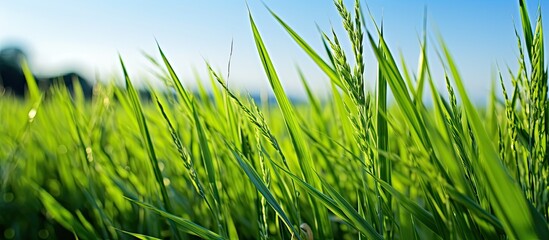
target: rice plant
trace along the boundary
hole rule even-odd
[[[0,97],[0,114],[4,122],[0,125],[0,239],[366,239],[549,239],[549,177],[548,158],[549,101],[541,14],[532,22],[524,0],[518,0],[522,28],[516,29],[519,69],[500,70],[501,96],[494,89],[489,96],[490,104],[481,108],[473,106],[449,49],[441,38],[436,43],[429,43],[425,27],[419,51],[419,69],[413,75],[404,61],[398,63],[383,35],[383,25],[369,19],[358,0],[351,6],[335,0],[334,6],[340,16],[345,35],[337,35],[333,29],[320,33],[325,49],[315,50],[286,22],[271,10],[272,17],[330,80],[331,94],[321,101],[310,89],[305,74],[300,76],[307,93],[307,103],[294,103],[284,90],[268,49],[269,40],[264,38],[250,11],[249,21],[258,55],[277,104],[255,101],[248,95],[230,87],[224,75],[207,64],[211,93],[190,91],[180,80],[166,53],[158,46],[158,60],[152,55],[145,55],[159,71],[156,76],[167,84],[165,89],[149,89],[152,100],[141,99],[133,85],[131,71],[120,61],[126,87],[104,84],[96,87],[93,98],[88,101],[79,96],[78,85],[73,94],[61,85],[41,93],[26,64],[21,64],[27,77],[28,97],[21,100],[4,91]],[[438,54],[446,75],[440,80],[431,74],[430,48]],[[377,65],[366,65],[364,58],[368,48],[373,52]],[[436,82],[446,82],[446,94],[434,87]],[[368,70],[378,74],[376,79],[366,79]],[[375,82],[376,89],[366,89],[366,81]],[[503,84],[507,77],[511,79],[512,89]],[[344,41],[349,41],[350,51],[344,50]],[[429,94],[432,104],[423,101]],[[388,104],[391,95],[395,104]]]

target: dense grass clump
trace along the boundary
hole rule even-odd
[[[141,100],[121,59],[126,87],[98,86],[91,101],[86,101],[78,91],[71,95],[64,87],[53,88],[46,99],[27,70],[28,99],[16,99],[7,93],[0,97],[0,171],[2,179],[0,191],[0,239],[197,239],[493,239],[549,239],[549,147],[549,106],[541,15],[532,25],[524,1],[518,1],[523,31],[516,31],[520,54],[519,70],[510,71],[513,89],[506,89],[502,79],[503,99],[498,101],[496,92],[491,93],[489,106],[480,110],[472,105],[448,48],[440,41],[437,49],[446,72],[447,98],[435,88],[427,56],[427,37],[422,37],[419,70],[412,76],[406,68],[397,64],[383,37],[382,25],[368,31],[359,0],[351,11],[339,0],[334,2],[349,36],[323,33],[326,55],[325,59],[273,12],[274,17],[331,81],[333,91],[326,101],[319,101],[302,79],[310,101],[306,104],[294,104],[284,91],[259,30],[250,13],[250,23],[259,56],[278,104],[258,103],[228,87],[223,77],[209,66],[212,93],[192,93],[183,85],[161,49],[159,62],[151,59],[160,69],[171,94],[151,90],[152,102]],[[365,89],[365,71],[376,71],[378,75],[373,93]],[[376,67],[363,64],[365,48],[372,49],[378,63]],[[351,53],[345,52],[341,43],[344,36],[350,41]],[[422,99],[430,93],[433,104],[427,108]],[[394,97],[394,106],[387,105],[389,90]]]

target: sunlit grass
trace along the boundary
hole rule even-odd
[[[490,93],[488,106],[478,109],[472,104],[450,51],[442,39],[431,45],[423,35],[419,55],[419,69],[414,75],[395,59],[383,36],[383,25],[367,29],[363,10],[357,0],[351,11],[340,1],[335,1],[335,7],[341,16],[347,36],[338,36],[332,31],[322,34],[325,47],[322,53],[312,48],[286,23],[273,12],[273,17],[331,80],[332,94],[321,102],[310,89],[305,76],[301,75],[308,99],[308,104],[294,104],[284,90],[268,51],[269,39],[264,39],[250,12],[250,26],[264,71],[278,103],[275,107],[256,102],[226,84],[226,79],[208,65],[212,95],[194,94],[183,85],[168,58],[159,46],[159,61],[147,56],[165,75],[168,92],[151,89],[152,102],[142,101],[131,83],[131,69],[124,68],[125,88],[99,85],[92,100],[86,101],[76,92],[73,97],[65,88],[53,88],[47,96],[39,91],[27,67],[29,94],[25,100],[0,95],[0,171],[2,179],[0,194],[0,239],[167,239],[420,239],[549,239],[549,171],[547,82],[541,16],[532,25],[524,1],[519,1],[522,29],[516,31],[520,54],[519,69],[500,72],[503,99],[499,101],[495,90]],[[445,79],[435,79],[431,74],[428,46],[438,53],[445,70]],[[376,89],[365,90],[365,71],[377,72]],[[378,66],[364,66],[365,48],[372,50]],[[510,73],[513,89],[504,89],[503,76]],[[447,94],[437,90],[434,82],[446,82]],[[351,52],[344,51],[341,42],[350,40]],[[423,100],[429,94],[433,104],[427,106]],[[394,97],[394,105],[387,105],[389,95]]]

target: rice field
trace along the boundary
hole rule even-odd
[[[77,86],[72,94],[61,86],[41,92],[32,76],[27,78],[28,92],[26,99],[17,98],[4,91],[0,97],[0,239],[413,239],[549,239],[549,137],[549,104],[547,100],[547,75],[540,15],[532,22],[523,0],[518,1],[521,29],[516,28],[519,68],[500,71],[495,82],[503,92],[490,91],[486,107],[476,107],[471,101],[449,50],[441,39],[431,44],[423,34],[418,71],[410,70],[396,59],[384,39],[381,24],[370,30],[364,27],[369,17],[356,0],[355,6],[345,6],[341,0],[335,3],[347,35],[342,37],[330,32],[323,33],[324,49],[314,49],[282,19],[272,12],[273,17],[329,78],[332,91],[326,99],[320,99],[307,85],[306,76],[302,76],[307,95],[307,103],[294,103],[284,90],[268,51],[269,39],[263,39],[251,12],[249,21],[263,69],[276,98],[276,104],[253,100],[248,94],[229,87],[223,74],[207,66],[211,91],[191,91],[183,85],[160,45],[157,59],[151,58],[168,90],[149,89],[152,100],[141,99],[120,57],[120,65],[125,77],[125,87],[105,84],[96,86],[92,100],[86,100]],[[433,79],[427,52],[436,50],[445,69],[446,79]],[[373,51],[379,65],[365,67],[363,55],[368,48]],[[446,82],[447,92],[438,91],[434,82]],[[378,79],[365,79],[365,71],[376,71]],[[365,89],[365,81],[375,82],[376,89]],[[349,41],[352,51],[343,51],[343,41]],[[503,78],[512,79],[512,88],[506,88]],[[432,105],[423,101],[424,97],[432,98]],[[395,103],[387,104],[390,95]]]

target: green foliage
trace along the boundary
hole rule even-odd
[[[152,103],[140,99],[122,62],[126,88],[99,85],[92,100],[84,101],[77,87],[73,98],[66,88],[59,87],[46,94],[40,91],[23,61],[30,93],[24,101],[4,93],[0,98],[0,136],[0,239],[288,239],[549,239],[549,137],[549,104],[541,15],[532,26],[524,0],[518,0],[523,31],[515,30],[520,55],[518,71],[508,70],[512,85],[510,90],[503,85],[504,73],[499,73],[504,99],[499,103],[494,89],[490,96],[490,104],[485,110],[473,106],[450,52],[441,39],[437,49],[446,74],[440,80],[431,75],[426,32],[422,38],[417,74],[410,74],[405,62],[398,64],[384,37],[381,25],[368,30],[359,1],[349,11],[341,0],[335,0],[335,8],[341,16],[346,36],[321,32],[327,60],[275,13],[271,12],[274,18],[330,80],[331,95],[322,101],[311,91],[304,75],[300,73],[310,104],[294,104],[284,91],[267,47],[250,12],[249,19],[259,58],[278,104],[257,103],[231,89],[222,75],[207,65],[212,93],[209,97],[203,85],[197,95],[185,88],[165,54],[159,47],[160,60],[145,55],[158,70],[156,76],[165,82],[168,94],[152,88]],[[365,48],[372,50],[378,66],[367,66],[364,61]],[[446,82],[447,98],[435,87],[435,82]],[[365,88],[365,81],[375,81],[377,87],[373,93]],[[378,79],[365,79],[365,71],[375,71]],[[433,104],[428,107],[423,100],[429,93]],[[350,52],[345,51],[344,36],[349,41]],[[390,96],[394,96],[394,105],[387,105]]]

